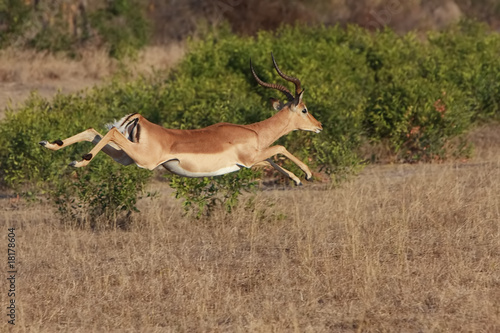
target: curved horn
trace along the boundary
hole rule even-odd
[[[273,53],[271,51],[271,54],[274,66],[276,70],[281,77],[286,80],[294,83],[296,89],[295,90],[296,96],[300,96],[298,95],[302,92],[301,83],[299,79],[294,77],[289,76],[281,72],[275,60]]]
[[[291,100],[290,101],[294,100],[294,96],[292,94],[287,88],[282,85],[278,84],[273,84],[267,83],[261,80],[257,75],[254,69],[250,58],[250,65],[252,73],[258,84],[264,87],[269,88],[275,89],[280,91],[286,95],[287,99]]]

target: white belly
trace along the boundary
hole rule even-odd
[[[161,164],[166,168],[173,173],[181,176],[193,178],[217,176],[229,173],[240,170],[241,166],[235,164],[235,165],[227,167],[222,168],[218,170],[211,172],[194,172],[188,171],[184,169],[180,166],[180,162],[177,160],[171,160]]]

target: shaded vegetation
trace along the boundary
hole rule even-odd
[[[12,45],[19,47],[32,47],[53,52],[65,52],[72,56],[80,56],[80,50],[90,47],[107,47],[113,57],[135,56],[136,50],[149,43],[166,44],[204,34],[208,28],[218,27],[225,22],[229,23],[232,31],[241,36],[255,36],[262,30],[276,31],[284,24],[325,25],[329,26],[355,24],[368,29],[381,29],[388,27],[400,33],[417,30],[441,29],[463,18],[476,19],[487,23],[494,29],[500,28],[500,5],[497,0],[448,0],[444,1],[426,0],[405,1],[365,0],[349,0],[343,1],[311,0],[218,0],[214,1],[192,0],[110,0],[105,2],[97,0],[46,0],[36,1],[14,0],[0,0],[0,48]]]
[[[121,58],[135,55],[137,51],[149,42],[151,22],[147,20],[145,4],[138,0],[118,0],[87,4],[87,1],[34,1],[32,5],[20,0],[1,0],[0,5],[0,49],[13,45],[17,47],[29,47],[54,53],[61,52],[74,57],[79,56],[79,50],[86,47],[103,47],[109,49],[110,57]]]

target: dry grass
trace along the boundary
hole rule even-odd
[[[109,57],[106,50],[102,49],[88,50],[82,50],[81,59],[77,60],[71,59],[65,56],[37,52],[33,50],[26,50],[12,49],[0,50],[0,121],[4,115],[4,109],[8,106],[16,107],[29,96],[32,91],[37,91],[40,95],[49,98],[58,92],[69,93],[79,91],[92,86],[101,84],[118,72],[121,68],[126,68],[133,74],[149,74],[154,70],[170,68],[178,62],[184,54],[185,48],[182,43],[173,43],[166,46],[149,46],[139,53],[138,59],[119,62]]]
[[[129,231],[92,231],[60,224],[47,206],[11,205],[5,198],[0,209],[1,231],[12,226],[17,228],[19,253],[18,296],[18,330],[42,332],[64,331],[81,332],[127,331],[140,332],[196,331],[361,332],[500,332],[500,155],[484,154],[488,157],[461,164],[410,165],[369,167],[356,179],[336,189],[320,189],[312,185],[287,191],[266,191],[246,200],[232,216],[219,211],[211,220],[193,220],[182,216],[179,202],[167,195],[153,201],[144,201],[141,213],[137,215]],[[491,135],[474,134],[498,148],[500,143],[492,141],[498,131],[492,127],[479,131]],[[3,307],[7,304],[4,289],[0,294]],[[1,325],[5,327],[5,315]]]

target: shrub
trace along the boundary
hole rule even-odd
[[[388,142],[396,155],[404,161],[415,161],[445,158],[450,148],[447,144],[451,139],[461,134],[470,127],[473,115],[467,95],[456,81],[443,79],[442,75],[447,72],[449,63],[432,44],[424,45],[411,33],[402,38],[396,38],[393,32],[386,30],[376,34],[375,42],[367,52],[367,64],[373,75],[375,83],[368,93],[369,98],[365,110],[364,126],[370,140],[376,142],[384,140]]]
[[[102,155],[98,155],[95,161],[86,168],[77,169],[73,171],[64,171],[70,175],[53,183],[49,191],[49,199],[57,205],[58,211],[63,219],[79,225],[87,225],[92,228],[113,227],[127,228],[131,212],[139,212],[136,203],[145,191],[145,186],[151,175],[150,171],[142,169],[126,168],[119,165],[109,159],[105,159]]]
[[[217,178],[209,177],[199,178],[189,178],[172,175],[168,176],[170,186],[175,190],[175,197],[183,199],[183,206],[186,212],[190,212],[196,217],[209,216],[214,209],[218,206],[222,206],[227,212],[231,212],[238,202],[238,198],[244,190],[248,192],[256,188],[257,184],[254,171],[247,169],[243,169],[238,172],[224,175]]]

